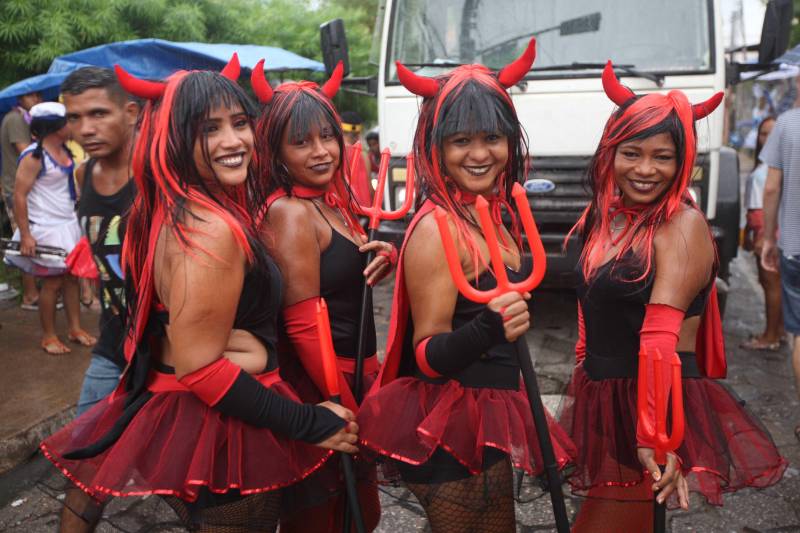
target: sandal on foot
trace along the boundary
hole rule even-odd
[[[23,301],[20,306],[21,310],[32,311],[38,311],[39,309],[38,299],[31,302],[27,302]]]
[[[72,351],[65,345],[56,337],[51,337],[53,338],[42,339],[40,346],[47,354],[52,355],[63,355],[67,354]]]
[[[90,347],[96,344],[97,339],[92,336],[84,330],[77,330],[69,333],[68,336],[68,340],[86,347]]]
[[[772,343],[764,341],[755,336],[751,336],[748,340],[742,342],[740,345],[741,348],[749,350],[764,351],[779,351],[781,346],[780,340]]]

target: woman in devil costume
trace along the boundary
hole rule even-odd
[[[342,403],[354,411],[358,408],[353,391],[364,278],[372,285],[387,275],[396,259],[396,253],[390,244],[378,241],[368,242],[357,218],[358,206],[347,184],[344,138],[339,117],[330,99],[338,92],[343,70],[339,63],[330,80],[321,86],[308,81],[285,83],[271,90],[260,63],[253,72],[252,84],[260,102],[268,105],[258,123],[257,144],[262,179],[268,184],[269,195],[261,235],[286,279],[282,313],[282,376],[293,385],[303,401],[316,402],[329,397],[324,380],[315,315],[316,303],[324,297],[329,310],[332,338],[337,355]],[[288,491],[286,499],[296,506],[295,510],[287,508],[281,531],[340,531],[342,526],[344,484],[337,461],[332,461],[317,474]],[[360,499],[366,527],[369,531],[378,525],[380,509],[373,468],[357,461]],[[377,375],[376,339],[371,299],[368,299],[364,329],[367,334],[363,383],[369,388]],[[378,252],[376,257],[365,269],[364,256],[371,250]]]
[[[131,212],[123,257],[130,290],[130,330],[125,351],[130,362],[118,390],[108,399],[41,444],[42,450],[80,490],[70,490],[62,518],[62,531],[92,530],[103,501],[110,496],[163,494],[188,528],[206,531],[274,531],[277,525],[281,488],[300,481],[320,467],[330,457],[330,449],[355,452],[351,411],[332,404],[310,405],[298,403],[296,393],[277,376],[276,329],[281,293],[281,274],[259,241],[251,214],[264,202],[253,168],[255,107],[235,81],[240,70],[236,56],[222,73],[180,71],[162,83],[139,81],[117,66],[120,83],[128,92],[147,99],[133,161],[138,196]]]
[[[424,98],[413,145],[416,171],[423,197],[407,233],[397,273],[388,350],[379,378],[359,412],[362,445],[388,458],[424,508],[433,532],[488,531],[515,531],[512,465],[534,475],[541,471],[542,463],[528,401],[521,383],[513,342],[529,328],[528,294],[506,293],[484,305],[471,302],[460,295],[451,277],[432,211],[437,205],[447,211],[451,232],[457,236],[463,271],[482,291],[497,286],[488,264],[488,249],[478,226],[474,202],[480,194],[490,203],[510,280],[526,279],[532,265],[522,260],[520,236],[516,216],[509,204],[512,183],[525,177],[528,156],[524,136],[507,89],[523,78],[533,63],[536,43],[532,40],[522,56],[497,74],[480,65],[465,65],[437,78],[420,78],[398,63],[398,77],[406,88]],[[551,430],[559,467],[568,462],[573,446],[554,421]],[[509,229],[500,221],[503,206],[512,222]]]
[[[594,197],[574,229],[582,234],[585,243],[579,266],[579,337],[576,366],[561,421],[578,448],[576,473],[569,479],[574,492],[589,495],[575,524],[576,531],[647,531],[652,523],[653,490],[659,501],[687,508],[689,490],[701,492],[711,504],[722,505],[722,494],[747,486],[762,487],[778,482],[786,466],[768,434],[729,391],[709,377],[724,377],[724,350],[714,285],[716,256],[708,224],[687,191],[696,154],[695,121],[711,113],[721,101],[722,93],[693,106],[681,90],[639,97],[617,82],[610,61],[603,74],[603,85],[608,97],[620,107],[610,116],[586,177]],[[668,456],[666,470],[662,475],[654,460],[654,439],[637,414],[637,372],[639,351],[671,358],[676,352],[680,355],[686,431],[682,446]],[[652,387],[646,402],[653,403]]]

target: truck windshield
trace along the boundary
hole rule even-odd
[[[395,60],[399,60],[425,76],[440,74],[458,64],[482,63],[496,70],[510,62],[523,50],[531,36],[537,37],[537,58],[530,76],[544,75],[551,76],[571,76],[603,64],[609,59],[643,72],[661,73],[711,70],[711,26],[709,22],[710,2],[696,0],[673,0],[669,2],[645,2],[634,0],[395,0],[387,66],[388,80],[396,80]]]

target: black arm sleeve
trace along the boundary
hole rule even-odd
[[[230,389],[214,407],[223,414],[238,418],[253,426],[272,429],[292,439],[313,443],[321,442],[346,425],[346,421],[327,408],[311,404],[302,404],[281,396],[264,386],[246,372],[241,371]]]
[[[502,318],[500,314],[487,308],[471,320],[454,331],[447,333],[436,334],[430,338],[425,349],[426,358],[430,367],[443,376],[450,376],[466,368],[475,361],[492,346],[507,342],[505,335]]]

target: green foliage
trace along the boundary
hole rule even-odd
[[[86,48],[117,41],[141,38],[158,38],[177,41],[216,42],[266,45],[280,47],[310,58],[321,60],[319,26],[327,20],[342,18],[346,25],[353,76],[374,74],[368,63],[377,0],[1,0],[0,5],[0,87],[45,71],[54,57]],[[359,111],[368,118],[375,119],[375,105],[371,100],[343,94],[336,103]],[[308,72],[283,74],[286,78],[308,76]]]

